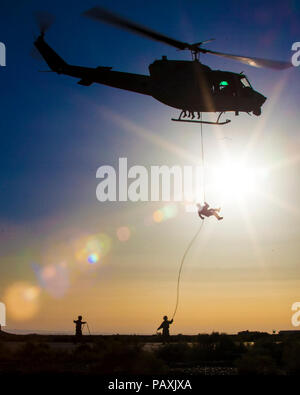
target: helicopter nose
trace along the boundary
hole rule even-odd
[[[261,107],[264,103],[266,101],[266,97],[259,93],[260,92],[255,92],[255,103],[253,111],[253,114],[257,116],[261,115]]]
[[[257,98],[260,104],[260,106],[262,106],[266,100],[267,98],[263,95],[257,92]]]
[[[258,92],[254,90],[253,91],[253,98],[256,106],[260,106],[259,107],[263,105],[267,98],[265,96]]]

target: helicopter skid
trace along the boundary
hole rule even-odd
[[[222,122],[216,121],[217,122],[203,121],[199,120],[183,119],[178,118],[178,119],[173,118],[170,120],[180,122],[196,123],[203,124],[219,125],[223,125],[227,124],[231,122],[231,120],[227,119],[227,120]]]
[[[202,121],[202,115],[199,111],[198,114],[198,119],[196,120],[192,119],[195,117],[193,116],[189,119],[182,119],[183,116],[183,118],[187,118],[186,116],[186,112],[184,111],[183,110],[180,114],[178,119],[171,118],[173,119],[170,120],[181,122],[188,122],[204,124],[219,125],[223,125],[228,123],[231,122],[228,118],[226,121],[220,122],[220,118],[224,112],[220,112],[217,118],[217,120],[216,122],[206,121]],[[189,116],[194,115],[192,114],[194,113],[189,113]]]

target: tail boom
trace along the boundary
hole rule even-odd
[[[146,75],[135,74],[115,71],[111,71],[112,67],[106,67],[100,66],[95,68],[91,68],[73,65],[71,65],[66,62],[46,43],[42,33],[37,39],[34,44],[37,49],[44,59],[52,71],[62,74],[71,76],[79,79],[78,84],[86,86],[89,86],[93,83],[97,83],[146,95],[152,95],[151,90],[150,77]]]

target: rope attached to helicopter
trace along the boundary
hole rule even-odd
[[[204,146],[203,129],[203,123],[201,123],[200,131],[201,135],[201,148],[202,162],[202,166],[203,184],[202,188],[203,190],[203,202],[207,201],[206,200],[205,187],[205,175],[204,152]],[[200,119],[202,122],[202,113],[200,113]]]
[[[195,234],[186,248],[182,257],[179,268],[177,280],[176,297],[176,301],[174,311],[172,316],[172,320],[173,320],[177,312],[178,307],[179,303],[180,289],[180,285],[181,275],[185,259],[190,249],[196,240],[202,229],[204,224],[204,220],[203,220],[200,225]],[[202,179],[203,201],[205,202],[206,198],[205,187],[205,176],[204,149],[203,128],[203,124],[201,123],[200,135],[201,137],[201,144],[202,166],[202,172],[203,176]],[[202,118],[202,113],[200,113],[200,121]]]
[[[209,208],[209,205],[205,202],[206,198],[205,185],[205,166],[204,147],[203,124],[201,123],[200,135],[201,137],[201,144],[202,166],[202,175],[203,173],[202,181],[203,199],[204,205],[197,204],[198,210],[198,214],[202,221],[200,226],[190,242],[185,250],[182,258],[180,263],[177,280],[176,299],[175,307],[172,319],[173,320],[176,314],[178,308],[180,292],[180,285],[181,275],[184,263],[187,255],[190,249],[196,240],[202,229],[204,224],[204,218],[209,217],[213,215],[219,220],[224,219],[219,214],[220,208],[214,209],[216,208]],[[202,116],[202,112],[200,115],[200,121]]]
[[[182,270],[185,260],[186,257],[190,249],[194,243],[201,231],[204,223],[204,221],[202,221],[197,231],[188,245],[182,257],[179,269],[177,280],[176,299],[175,308],[173,313],[172,320],[173,320],[176,314],[179,302],[180,288],[180,283]]]

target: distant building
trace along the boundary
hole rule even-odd
[[[300,330],[281,330],[280,332],[279,330],[279,335],[300,335]]]
[[[252,336],[257,336],[268,335],[268,333],[266,332],[253,331],[245,330],[247,331],[242,331],[238,332],[238,335],[245,336],[243,335]]]

